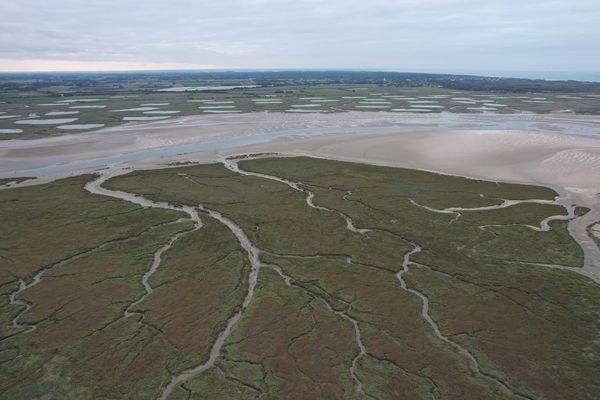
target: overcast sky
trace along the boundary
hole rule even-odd
[[[600,71],[600,0],[210,0],[0,0],[0,70],[101,70],[199,68],[349,68],[389,69],[405,71],[438,71],[477,70]]]

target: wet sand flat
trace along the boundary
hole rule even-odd
[[[148,123],[133,123],[83,134],[74,134],[36,140],[11,140],[0,143],[0,176],[36,175],[31,169],[62,165],[62,175],[85,171],[85,160],[98,160],[86,170],[93,170],[116,162],[142,168],[154,167],[175,161],[212,161],[223,155],[241,153],[274,152],[427,170],[476,178],[551,186],[575,203],[589,207],[591,211],[570,228],[584,246],[596,249],[585,254],[595,254],[593,262],[600,266],[600,253],[591,239],[586,242],[586,227],[600,219],[600,137],[597,133],[600,126],[600,117],[552,114],[548,115],[519,115],[427,114],[376,112],[349,112],[333,114],[252,113],[178,118]],[[103,159],[116,155],[119,159]]]
[[[590,171],[595,170],[594,157],[585,154],[597,151],[600,140],[594,136],[600,129],[600,117],[552,114],[548,115],[492,115],[439,113],[431,114],[380,112],[315,113],[301,114],[264,112],[259,113],[224,114],[206,115],[145,122],[134,122],[82,134],[72,134],[32,140],[9,140],[0,143],[0,173],[23,170],[90,159],[94,157],[181,146],[214,141],[231,141],[223,149],[252,143],[252,138],[262,135],[270,135],[269,141],[280,139],[292,143],[302,143],[305,138],[332,135],[323,139],[336,142],[339,135],[351,133],[352,143],[345,138],[345,152],[355,140],[361,140],[360,145],[373,149],[382,139],[373,135],[377,133],[392,133],[400,152],[406,152],[401,148],[411,148],[420,143],[419,152],[410,155],[409,160],[417,156],[427,162],[425,168],[431,167],[431,161],[443,168],[443,161],[449,157],[456,157],[456,165],[463,164],[471,171],[469,157],[458,157],[461,152],[479,149],[485,153],[477,161],[486,161],[476,169],[495,170],[486,167],[492,159],[496,164],[506,157],[511,158],[543,152],[548,155],[571,149],[571,152],[562,153],[545,164],[566,162],[583,165]],[[486,131],[508,131],[501,135],[481,135]],[[237,138],[244,138],[247,142],[236,144]],[[406,132],[425,132],[407,136]],[[40,160],[40,152],[49,157]],[[538,133],[538,135],[524,134],[520,132]],[[363,134],[369,134],[364,139],[359,137]],[[447,132],[432,136],[434,132]]]

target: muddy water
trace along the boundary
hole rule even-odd
[[[236,173],[248,176],[253,176],[280,182],[306,195],[305,201],[309,207],[322,211],[337,213],[345,220],[347,229],[355,233],[364,234],[372,231],[368,229],[362,229],[356,228],[350,217],[338,211],[323,207],[313,204],[314,193],[304,188],[300,184],[280,177],[247,171],[240,169],[235,157],[223,158],[220,160],[226,168]],[[359,351],[352,361],[349,373],[355,382],[356,391],[367,397],[372,397],[364,392],[362,383],[356,374],[356,368],[359,360],[368,353],[362,341],[360,328],[357,321],[344,312],[335,310],[324,298],[318,296],[325,305],[327,309],[345,320],[351,323],[354,329],[355,338]],[[269,265],[269,267],[274,268],[284,280],[288,286],[301,287],[293,283],[293,279],[285,274],[278,266]],[[251,159],[246,157],[245,159]]]
[[[132,171],[112,167],[110,169],[104,170],[98,178],[86,184],[85,189],[91,193],[115,198],[127,201],[141,206],[147,208],[159,208],[185,212],[196,225],[202,226],[202,222],[197,212],[194,208],[187,206],[177,206],[164,202],[156,202],[138,195],[136,194],[119,191],[115,191],[104,188],[101,185],[111,178],[131,172]]]
[[[598,283],[600,284],[600,249],[587,230],[588,226],[589,226],[600,221],[600,210],[593,210],[585,215],[572,220],[569,225],[569,231],[580,245],[584,251],[584,261],[583,272],[594,279]]]
[[[147,208],[157,208],[173,210],[185,212],[189,215],[189,219],[194,223],[193,231],[202,228],[202,222],[197,212],[194,208],[186,206],[176,206],[163,202],[156,202],[135,194],[119,191],[113,191],[100,186],[110,178],[130,172],[124,169],[110,168],[101,173],[97,179],[88,183],[85,187],[90,193],[94,194],[107,196],[127,201],[141,206]],[[145,293],[127,307],[124,312],[124,317],[128,317],[138,315],[140,324],[143,319],[143,314],[132,310],[138,305],[144,301],[147,296],[153,292],[153,289],[149,283],[149,279],[156,271],[160,265],[163,253],[170,249],[177,239],[190,231],[176,233],[170,237],[168,241],[155,252],[153,256],[153,260],[148,269],[144,274],[141,282],[144,288]]]
[[[275,181],[282,183],[306,195],[306,203],[312,208],[324,211],[332,211],[326,208],[318,206],[313,203],[314,193],[302,187],[297,183],[286,179],[275,176],[258,173],[242,170],[239,167],[238,162],[239,160],[234,157],[220,158],[219,160],[226,168],[236,173],[247,176],[252,176]],[[247,160],[253,159],[249,157],[243,158]]]
[[[213,367],[220,354],[221,349],[236,323],[240,320],[253,298],[260,268],[264,266],[259,259],[259,251],[252,243],[238,225],[218,212],[207,209],[200,205],[199,209],[227,226],[247,253],[252,268],[249,277],[248,290],[243,302],[241,309],[228,320],[225,328],[217,337],[212,347],[207,361],[199,365],[184,371],[177,375],[173,376],[171,380],[160,395],[159,400],[166,400],[172,393],[174,389],[196,376]],[[155,202],[140,196],[130,193],[105,189],[101,185],[108,179],[126,172],[118,169],[108,169],[98,179],[86,185],[86,189],[93,193],[117,198],[147,207],[153,207],[177,210],[187,212],[191,219],[196,222],[196,229],[202,225],[196,209],[189,207],[178,207],[162,202]],[[146,293],[139,299],[128,307],[126,316],[136,314],[131,309],[142,301],[148,294],[152,293],[152,289],[147,280],[156,270],[160,263],[161,257],[183,233],[179,233],[170,238],[170,240],[155,253],[153,263],[142,279]],[[333,310],[329,303],[325,302],[328,309],[353,324],[356,339],[359,349],[359,353],[353,360],[350,373],[355,381],[359,392],[363,393],[362,384],[355,373],[356,363],[367,353],[361,339],[360,329],[357,322],[346,314]],[[313,194],[307,191],[307,203],[312,207],[319,208],[312,203]],[[291,278],[286,277],[286,283],[291,284]],[[294,187],[298,190],[303,191],[298,185]],[[352,222],[348,220],[349,226],[353,227]]]
[[[360,327],[357,321],[351,317],[345,312],[335,310],[327,300],[321,296],[311,292],[310,295],[319,298],[324,304],[328,311],[333,313],[353,325],[355,340],[358,346],[359,350],[358,354],[353,359],[351,364],[350,373],[351,376],[355,382],[356,391],[361,394],[370,398],[374,398],[373,397],[364,392],[363,385],[361,381],[356,374],[356,367],[361,358],[367,355],[367,350],[362,341],[362,339]],[[267,267],[274,269],[284,281],[287,286],[298,288],[306,293],[309,293],[303,287],[297,284],[293,278],[283,272],[283,271],[278,265],[264,265]]]
[[[101,250],[107,246],[119,242],[123,242],[132,239],[140,235],[136,235],[129,238],[119,239],[109,241],[62,260],[49,265],[43,268],[37,272],[29,283],[26,282],[22,279],[19,280],[19,285],[16,290],[9,294],[9,304],[22,307],[20,311],[12,318],[10,325],[13,329],[17,329],[17,332],[4,338],[3,340],[23,334],[29,333],[37,328],[37,323],[20,323],[18,320],[32,308],[32,304],[24,300],[17,298],[21,293],[41,283],[45,274],[54,268],[62,266],[87,256]]]
[[[249,277],[248,291],[243,301],[241,309],[228,320],[225,329],[220,332],[211,349],[208,360],[204,363],[182,372],[172,378],[170,382],[164,389],[159,399],[167,399],[175,388],[212,367],[220,354],[221,349],[225,341],[229,336],[233,327],[239,320],[253,298],[259,271],[261,264],[258,258],[258,251],[239,227],[230,220],[216,212],[200,206],[198,208],[227,226],[236,237],[248,254],[248,258],[252,267]],[[86,189],[92,193],[116,198],[131,202],[142,206],[174,210],[186,212],[195,224],[194,230],[199,229],[202,225],[198,212],[195,208],[187,206],[176,206],[163,202],[156,202],[131,193],[106,189],[101,186],[106,180],[127,172],[119,169],[109,169],[102,173],[99,178],[87,184]],[[155,252],[152,264],[149,269],[144,275],[142,282],[146,292],[140,299],[130,305],[126,311],[126,317],[136,313],[130,310],[142,301],[148,294],[152,293],[153,289],[148,282],[149,277],[156,271],[160,264],[162,254],[170,248],[176,240],[185,233],[181,232],[171,237],[168,242]]]
[[[520,200],[509,200],[503,199],[501,204],[495,205],[469,208],[455,207],[442,209],[438,209],[419,204],[412,199],[408,200],[414,205],[432,212],[444,214],[456,214],[455,220],[461,217],[461,212],[482,211],[488,211],[501,209],[520,204],[543,204],[560,205],[565,207],[567,211],[567,215],[556,215],[550,216],[541,221],[539,227],[525,224],[514,224],[517,225],[521,225],[536,231],[543,232],[551,230],[550,222],[557,220],[570,220],[575,217],[575,206],[571,204],[564,205],[562,200],[558,198],[554,200],[538,200],[534,199]],[[507,225],[485,225],[481,227],[505,226]]]
[[[240,310],[229,319],[225,328],[218,336],[211,349],[208,360],[202,364],[184,371],[173,377],[170,382],[164,389],[159,399],[166,400],[171,394],[175,388],[212,367],[215,363],[220,354],[222,346],[230,335],[232,329],[242,316],[244,311],[246,310],[253,298],[260,268],[263,266],[258,257],[259,251],[251,242],[240,227],[232,221],[216,211],[209,210],[200,205],[199,208],[213,218],[227,226],[237,239],[247,253],[251,266],[251,270],[248,280],[248,290],[243,302]]]
[[[592,210],[585,215],[572,219],[569,223],[568,228],[571,235],[579,244],[582,248],[584,252],[584,264],[582,269],[583,273],[592,278],[596,283],[600,284],[600,248],[588,232],[588,227],[600,221],[600,209],[598,195],[594,197],[570,193],[558,188],[554,188],[561,194],[561,198],[564,199],[564,203],[571,204],[573,203],[587,205]]]
[[[560,195],[553,200],[539,200],[535,199],[519,200],[508,200],[504,199],[501,204],[496,205],[470,208],[457,207],[453,207],[442,209],[437,209],[420,204],[411,199],[410,202],[414,205],[435,213],[448,214],[456,214],[455,220],[461,217],[461,212],[482,211],[487,211],[501,209],[520,204],[543,204],[558,205],[566,208],[567,214],[560,214],[547,217],[540,222],[540,226],[536,226],[525,224],[511,224],[517,226],[522,226],[538,232],[546,232],[552,229],[550,223],[554,221],[569,221],[568,229],[571,235],[583,250],[584,256],[584,265],[580,268],[571,268],[558,265],[554,265],[538,263],[528,263],[533,265],[544,266],[566,270],[578,273],[590,278],[596,283],[600,283],[600,250],[587,231],[587,227],[600,219],[600,211],[592,210],[583,216],[577,217],[575,211],[577,201],[573,198],[572,194],[559,188],[553,187]],[[492,227],[510,226],[512,225],[482,225],[479,229],[484,229]]]
[[[210,352],[209,358],[206,362],[172,377],[171,381],[164,389],[159,399],[167,399],[175,388],[212,367],[217,359],[225,341],[229,336],[233,327],[240,319],[243,313],[250,303],[254,295],[259,269],[262,265],[258,258],[258,251],[239,227],[230,220],[216,212],[199,206],[198,208],[227,226],[236,237],[248,254],[248,258],[252,267],[249,277],[248,291],[243,301],[241,309],[228,320],[226,326],[214,342]],[[87,184],[86,189],[92,193],[116,198],[146,207],[168,209],[186,212],[195,225],[194,230],[199,229],[202,225],[198,212],[195,208],[187,206],[175,206],[165,202],[156,202],[138,195],[121,191],[115,191],[104,188],[100,186],[110,178],[129,172],[115,168],[110,168],[102,173],[97,179]],[[152,264],[141,280],[146,292],[143,296],[127,308],[125,316],[137,314],[130,310],[145,299],[153,290],[148,280],[160,265],[162,254],[170,248],[176,240],[186,233],[182,232],[172,236],[169,241],[155,252]]]
[[[421,316],[431,328],[437,338],[448,344],[469,360],[473,367],[474,371],[484,379],[497,386],[507,394],[523,400],[532,400],[533,398],[517,392],[500,379],[482,370],[477,360],[470,351],[445,336],[440,330],[437,324],[429,314],[429,300],[426,295],[413,288],[409,288],[402,274],[408,273],[410,264],[419,265],[411,261],[411,256],[423,251],[419,245],[406,241],[414,248],[404,255],[401,269],[396,275],[402,289],[406,290],[419,298],[422,304]],[[364,234],[377,230],[356,228],[350,217],[336,210],[314,205],[313,200],[315,194],[301,187],[301,183],[291,181],[275,176],[240,170],[235,157],[221,160],[225,167],[236,173],[279,181],[307,195],[306,202],[312,208],[340,214],[345,219],[347,229],[356,233]],[[363,391],[362,383],[355,373],[356,366],[361,357],[365,355],[367,351],[361,340],[361,332],[357,321],[351,318],[348,314],[333,310],[329,303],[325,302],[329,310],[352,323],[354,327],[356,340],[359,346],[360,352],[352,361],[350,373],[356,383],[356,388],[361,394],[369,396]],[[483,210],[502,208],[523,202],[549,203],[545,200],[527,200],[521,201],[505,200],[500,206],[477,208]],[[274,267],[288,285],[293,285],[293,279],[283,273],[280,268]],[[460,210],[467,211],[473,209],[463,209],[456,208],[452,209],[440,210],[431,209],[431,211],[446,213],[456,213]],[[350,192],[344,195],[344,201],[352,193]],[[350,257],[347,262],[352,262]]]
[[[532,398],[526,395],[518,393],[500,379],[482,370],[481,366],[475,357],[470,351],[459,344],[451,340],[441,332],[438,325],[431,316],[429,310],[430,306],[428,297],[417,290],[409,287],[403,277],[405,273],[409,272],[409,265],[419,266],[420,264],[415,263],[410,260],[411,256],[422,251],[422,248],[418,244],[411,243],[414,248],[405,254],[402,265],[402,269],[396,274],[396,276],[402,288],[418,297],[421,301],[422,305],[421,312],[421,316],[431,328],[436,337],[449,345],[455,349],[466,358],[468,359],[476,373],[481,377],[499,387],[507,394],[523,400],[531,400]]]
[[[232,316],[213,344],[208,360],[202,364],[176,375],[164,389],[159,399],[164,400],[168,398],[175,388],[212,367],[219,356],[221,349],[236,323],[241,319],[242,315],[252,300],[260,268],[265,267],[276,268],[288,286],[295,286],[292,278],[286,275],[276,266],[262,264],[259,259],[260,250],[254,246],[239,226],[219,213],[199,206],[199,209],[228,227],[246,251],[252,268],[249,277],[249,286],[240,311]],[[476,359],[469,351],[442,334],[437,324],[429,315],[429,299],[422,293],[407,286],[402,275],[408,271],[410,265],[419,265],[410,260],[411,256],[419,252],[421,248],[413,243],[414,249],[405,255],[402,265],[402,270],[396,275],[401,287],[418,297],[422,304],[421,315],[439,339],[447,343],[468,359],[476,372],[516,397],[523,399],[530,399],[529,397],[516,393],[502,381],[482,371]],[[162,202],[155,202],[134,194],[118,191],[112,191],[101,187],[102,183],[114,176],[127,172],[119,169],[108,169],[96,180],[86,185],[86,189],[93,193],[122,199],[146,207],[153,207],[177,210],[186,212],[198,227],[202,225],[196,209],[192,207],[178,207]],[[313,201],[315,194],[302,187],[300,183],[292,182],[282,178],[240,170],[236,161],[224,159],[220,161],[230,170],[243,175],[249,175],[279,181],[305,194],[307,205],[320,211],[336,212],[342,216],[346,222],[346,229],[356,233],[365,234],[372,231],[371,229],[360,229],[355,226],[351,218],[338,211],[315,205]],[[322,298],[329,310],[352,324],[359,352],[352,362],[350,373],[356,384],[356,390],[364,394],[361,382],[355,373],[356,367],[361,357],[368,353],[362,341],[359,324],[346,313],[335,310]],[[178,237],[172,237],[155,255],[153,262],[142,281],[147,295],[153,290],[147,281],[159,265],[161,256]],[[439,210],[423,207],[435,212],[460,214],[460,212],[473,211],[477,209],[456,208]],[[549,221],[560,216],[552,216],[541,222],[539,230],[550,229]],[[488,209],[501,208],[516,204],[512,201],[506,201],[500,205],[483,208]],[[574,208],[567,207],[571,216]],[[530,200],[525,202],[548,202],[542,201]]]
[[[238,160],[233,155],[232,157],[222,158],[220,160],[226,168],[234,172],[242,175],[258,177],[283,183],[296,190],[305,194],[306,196],[305,200],[308,206],[314,209],[327,212],[336,213],[342,217],[345,221],[347,229],[355,233],[365,234],[372,231],[368,229],[362,229],[355,227],[350,217],[339,211],[316,205],[313,200],[315,195],[312,191],[306,189],[299,183],[275,176],[247,171],[239,169]],[[246,161],[252,158],[245,157]]]
[[[154,253],[152,262],[148,270],[144,274],[141,281],[145,291],[145,293],[127,307],[124,312],[124,317],[127,318],[136,315],[139,317],[138,323],[142,323],[145,314],[133,310],[144,301],[146,297],[152,293],[153,289],[149,282],[150,277],[157,271],[161,263],[163,253],[170,249],[175,242],[181,237],[186,234],[197,230],[201,228],[201,224],[199,223],[200,219],[198,218],[192,230],[177,233],[169,238],[167,242]],[[177,221],[181,223],[181,220]]]

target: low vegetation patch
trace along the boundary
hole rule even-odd
[[[153,201],[198,208],[204,225],[195,231],[185,212],[140,207],[111,197],[91,195],[82,188],[92,176],[82,176],[43,185],[0,191],[0,200],[12,210],[2,216],[2,276],[4,299],[0,367],[4,379],[0,396],[13,399],[39,399],[48,394],[66,399],[119,398],[143,399],[158,398],[173,378],[205,362],[231,316],[243,312],[224,339],[214,365],[201,373],[192,373],[170,393],[169,399],[335,399],[400,399],[594,399],[600,387],[597,371],[600,367],[600,289],[591,279],[577,273],[583,262],[583,251],[568,233],[566,221],[553,220],[547,229],[536,229],[548,217],[567,214],[563,207],[550,203],[557,193],[545,187],[488,182],[410,170],[296,157],[264,157],[239,160],[240,174],[220,164],[174,166],[158,170],[135,171],[106,181],[104,188],[134,193]],[[257,251],[259,266],[255,289],[247,306],[242,305],[252,279],[252,253],[232,226],[240,229]],[[160,248],[175,235],[180,235],[161,256],[159,268],[147,280],[153,291],[145,295],[142,277]],[[50,265],[40,282],[11,299],[10,294]],[[500,207],[505,200],[521,201],[508,207]],[[85,251],[84,256],[60,263]]]

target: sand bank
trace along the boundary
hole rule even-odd
[[[586,231],[587,227],[600,219],[600,117],[557,114],[553,115],[520,114],[516,115],[430,114],[375,112],[350,112],[330,114],[259,113],[186,117],[148,123],[134,123],[87,133],[32,140],[12,140],[0,142],[0,176],[43,176],[47,179],[102,168],[109,164],[121,163],[137,168],[151,168],[175,161],[190,161],[210,162],[221,156],[249,152],[274,152],[421,169],[490,180],[539,184],[554,187],[560,194],[564,204],[579,204],[593,209],[585,217],[575,219],[569,228],[585,250],[587,271],[600,277],[600,252]],[[23,184],[35,184],[34,180]]]
[[[449,131],[445,132],[406,132],[399,134],[359,135],[344,135],[256,145],[244,148],[244,152],[276,152],[293,155],[304,155],[323,158],[426,170],[488,180],[538,184],[552,187],[559,193],[561,202],[564,206],[575,204],[591,208],[590,212],[584,216],[573,220],[569,225],[569,230],[584,250],[585,258],[584,272],[600,283],[600,251],[587,231],[587,227],[600,220],[600,138],[593,138],[561,134],[518,131]]]
[[[477,167],[485,177],[504,179],[497,168],[485,168],[491,163],[508,162],[514,175],[521,166],[509,161],[506,157],[529,156],[542,152],[546,158],[555,157],[546,162],[544,169],[549,171],[557,165],[570,164],[567,169],[559,168],[563,177],[560,184],[587,181],[596,184],[597,180],[578,177],[583,173],[577,166],[595,172],[595,155],[588,153],[596,151],[600,135],[600,117],[561,114],[551,115],[518,114],[504,115],[456,114],[445,113],[419,114],[414,112],[361,112],[296,114],[270,112],[204,115],[157,120],[149,122],[135,122],[85,133],[70,134],[33,140],[15,139],[0,142],[0,175],[17,175],[21,172],[61,164],[68,170],[68,164],[98,159],[97,166],[112,162],[109,158],[118,155],[122,156],[119,161],[125,161],[168,157],[183,153],[194,153],[235,148],[245,145],[283,140],[302,144],[306,138],[320,138],[348,143],[360,140],[360,146],[371,149],[384,139],[374,136],[381,133],[395,133],[391,136],[407,149],[421,144],[412,154],[420,157],[410,165],[441,170],[448,165],[447,157],[457,157],[456,163],[471,163],[466,157],[477,148],[484,152],[480,159],[484,164]],[[504,134],[482,135],[488,131],[504,132]],[[353,134],[342,139],[342,134]],[[532,175],[522,179],[534,179]]]

